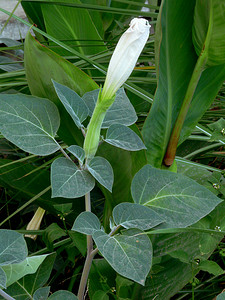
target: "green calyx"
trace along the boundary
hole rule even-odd
[[[109,108],[113,103],[115,99],[115,95],[113,98],[109,99],[102,99],[101,96],[101,90],[100,90],[97,102],[90,121],[87,130],[86,137],[85,135],[84,147],[85,155],[88,160],[94,157],[97,151],[99,143],[101,127],[107,111]]]

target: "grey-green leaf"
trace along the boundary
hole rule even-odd
[[[99,220],[96,215],[90,212],[86,211],[87,212],[82,212],[76,219],[72,228],[73,231],[75,231],[88,235],[93,235],[95,231],[101,230],[100,229],[101,225]]]
[[[78,300],[78,298],[72,293],[66,290],[62,290],[58,291],[51,295],[48,299],[51,300],[63,300],[61,299],[68,300]]]
[[[24,261],[28,254],[28,252],[25,240],[23,236],[23,235],[11,230],[2,229],[1,231],[0,229],[0,266],[17,263]]]
[[[3,136],[18,147],[27,152],[38,155],[48,155],[57,151],[59,147],[54,138],[59,127],[60,121],[59,113],[56,106],[49,100],[36,97],[19,94],[8,95],[0,94],[0,130]]]
[[[83,196],[94,188],[95,184],[94,178],[86,171],[78,169],[78,167],[73,162],[66,158],[59,157],[53,162],[51,166],[51,175],[52,193],[52,197],[78,198]]]
[[[82,149],[84,148],[82,148],[77,145],[74,145],[70,146],[66,149],[77,158],[82,165],[85,158],[85,151]]]
[[[127,127],[123,125],[119,124],[114,124],[109,127],[109,128],[107,132],[105,142],[122,149],[132,151],[136,151],[141,150],[146,148],[144,144],[140,138],[134,131]]]
[[[106,233],[101,230],[94,232],[93,238],[99,250],[104,257],[113,268],[117,272],[121,275],[133,280],[143,285],[144,285],[146,277],[150,270],[152,258],[152,248],[151,243],[147,235],[142,234],[143,232],[137,229],[129,229],[122,232],[123,234],[112,236],[107,235]]]
[[[112,192],[112,188],[114,179],[113,170],[109,162],[105,159],[101,157],[95,157],[88,163],[87,168],[88,170],[97,181],[107,189],[111,192]]]
[[[88,109],[84,101],[83,100],[76,92],[69,88],[52,80],[55,89],[58,96],[65,108],[72,118],[77,127],[80,128],[82,127],[82,122],[87,118],[88,114]]]
[[[0,267],[0,288],[1,288],[5,289],[6,287],[7,278],[5,273],[3,269]]]
[[[222,201],[207,189],[191,179],[180,174],[176,174],[166,170],[162,170],[154,168],[149,165],[146,165],[136,174],[132,182],[131,188],[131,192],[135,203],[138,203],[149,207],[159,214],[166,221],[167,225],[165,226],[176,227],[186,227],[197,222],[199,220],[211,212],[211,211]]]
[[[43,287],[36,290],[33,296],[33,300],[47,300],[50,290],[50,287],[48,286],[44,287]]]
[[[28,257],[23,261],[17,264],[12,264],[4,266],[2,266],[2,268],[6,274],[7,278],[7,287],[9,286],[20,279],[21,278],[28,274],[32,274],[36,272],[38,268],[44,260],[45,259],[47,255],[38,255],[40,256],[36,256]]]
[[[114,103],[112,105],[108,110],[104,119],[102,126],[102,128],[107,128],[116,123],[116,124],[120,124],[124,125],[129,126],[133,124],[137,121],[137,116],[135,110],[127,96],[123,88],[122,88],[117,91]],[[92,114],[98,98],[99,90],[100,89],[89,92],[88,92],[83,96],[83,100],[84,100],[89,109],[89,115],[91,116]]]
[[[163,218],[158,215],[155,211],[149,208],[139,204],[135,203],[120,203],[114,208],[113,213],[113,218],[116,224],[117,225],[121,225],[126,228],[137,228],[143,230],[147,230],[159,224],[164,222]]]

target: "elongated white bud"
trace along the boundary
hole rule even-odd
[[[112,98],[116,92],[123,84],[128,78],[133,70],[140,55],[148,39],[151,26],[147,20],[142,18],[135,18],[130,21],[130,26],[121,37],[119,40],[111,58],[108,69],[104,86],[102,92],[101,96],[101,100],[108,99]]]

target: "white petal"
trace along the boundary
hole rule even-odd
[[[112,97],[128,78],[133,70],[138,59],[146,43],[149,36],[150,25],[147,20],[140,18],[135,18],[131,21],[130,26],[126,32],[122,35],[114,51],[110,61],[106,78],[102,93],[102,99],[108,99]]]

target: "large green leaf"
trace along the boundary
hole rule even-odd
[[[195,4],[195,0],[185,1],[180,1],[173,0],[169,1],[163,1],[161,9],[161,14],[157,24],[157,38],[156,51],[159,62],[157,62],[159,79],[154,101],[152,107],[143,127],[143,136],[147,149],[148,162],[155,167],[161,167],[170,136],[181,106],[197,60],[197,56],[193,47],[192,38],[192,33],[193,17]],[[181,132],[180,143],[192,132],[197,123],[214,99],[225,77],[225,65],[207,68],[202,74],[196,89],[187,115]]]
[[[64,108],[62,104],[59,100],[55,91],[51,79],[74,90],[77,94],[81,96],[85,93],[94,89],[98,88],[98,85],[86,74],[69,62],[35,40],[30,33],[28,33],[25,40],[25,54],[24,58],[26,75],[29,87],[32,94],[36,96],[47,98],[54,102],[59,109],[61,120],[61,124],[59,134],[67,143],[72,144],[75,140],[80,146],[83,142],[83,138],[82,134],[75,125],[72,119]]]
[[[141,230],[146,230],[158,225],[164,221],[157,213],[149,208],[145,207],[145,206],[134,203],[120,203],[114,208],[113,213],[113,218],[116,224],[117,225],[121,225],[125,228],[129,229],[130,228],[137,228]]]
[[[224,21],[225,17],[225,0],[197,0],[195,8],[193,28],[193,42],[197,53],[199,56],[204,46],[207,56],[207,65],[209,66],[223,64],[225,63],[225,25]]]
[[[58,96],[65,108],[72,118],[77,127],[80,128],[82,127],[82,122],[87,118],[88,114],[88,109],[86,105],[80,96],[75,92],[69,88],[58,83],[53,80],[54,87]]]
[[[50,292],[50,287],[46,286],[48,287],[44,287],[37,289],[33,295],[33,300],[47,300],[49,292]]]
[[[106,142],[116,147],[122,148],[122,149],[130,151],[136,151],[141,150],[146,148],[140,137],[132,130],[129,128],[123,125],[119,124],[112,124],[107,131],[105,142]]]
[[[4,271],[7,277],[7,281],[6,286],[9,286],[23,277],[28,274],[32,274],[36,272],[38,268],[44,260],[45,259],[47,255],[39,255],[41,256],[36,256],[28,257],[23,261],[19,263],[15,264],[5,265],[7,266],[2,266],[2,268]]]
[[[101,230],[95,231],[93,235],[93,238],[99,250],[112,267],[120,274],[141,284],[144,285],[146,277],[149,271],[151,266],[152,252],[151,242],[147,236],[142,234],[141,235],[142,231],[137,229],[130,229],[123,231],[121,235],[110,236]]]
[[[95,185],[95,181],[93,177],[85,170],[81,170],[76,166],[74,162],[66,158],[59,158],[53,161],[51,168],[51,173],[52,193],[52,197],[78,198],[83,196],[89,192],[93,189]]]
[[[23,236],[23,235],[20,234],[14,231],[5,229],[1,229],[0,232],[0,265],[2,266],[17,263],[23,262],[28,254],[27,246]]]
[[[54,138],[59,127],[60,120],[58,111],[56,107],[52,102],[45,99],[20,94],[12,95],[0,94],[0,103],[1,107],[0,112],[0,130],[3,136],[23,150],[36,155],[48,155],[57,151],[60,147]]]
[[[51,295],[48,299],[51,300],[63,300],[61,299],[68,300],[78,300],[78,298],[72,293],[66,290],[62,290],[58,291]]]
[[[87,165],[87,169],[98,182],[111,192],[112,192],[113,181],[114,179],[113,170],[109,162],[105,159],[97,156],[92,159],[91,160]]]
[[[95,231],[96,231],[100,230],[101,226],[101,224],[99,220],[96,215],[90,212],[86,211],[84,212],[82,212],[76,219],[73,225],[72,230],[88,235],[93,235]]]
[[[208,214],[222,201],[208,190],[191,179],[180,174],[176,174],[169,171],[161,170],[154,168],[149,165],[146,165],[136,174],[133,180],[131,189],[134,202],[137,203],[148,206],[159,214],[166,222],[166,226],[173,227],[185,227],[195,223]]]
[[[6,293],[8,293],[8,294],[16,299],[23,300],[32,299],[34,292],[45,284],[46,284],[47,280],[48,280],[52,270],[53,265],[56,255],[55,253],[48,255],[39,267],[37,271],[33,274],[30,274],[23,277],[23,278],[11,285],[6,289]]]
[[[133,124],[137,121],[137,116],[133,106],[132,105],[123,88],[120,88],[116,93],[115,99],[113,103],[109,109],[107,111],[104,120],[102,124],[102,128],[107,128],[111,126],[113,124],[120,124],[124,125],[129,126]],[[86,103],[89,109],[89,115],[91,116],[93,112],[98,98],[99,90],[100,89],[89,92],[87,92],[83,97],[83,99]]]
[[[95,25],[95,23],[99,24],[101,21],[99,12],[95,12],[92,18],[88,10],[73,7],[69,7],[57,5],[48,5],[44,4],[46,5],[42,5],[42,10],[46,27],[47,33],[59,40],[66,41],[66,43],[75,48],[82,53],[88,55],[98,53],[102,51],[106,50],[104,43]],[[75,3],[79,4],[82,2],[78,0],[63,0],[58,2]],[[61,49],[62,50],[58,52],[65,55],[65,51]],[[57,2],[53,0],[49,0],[49,2]]]

